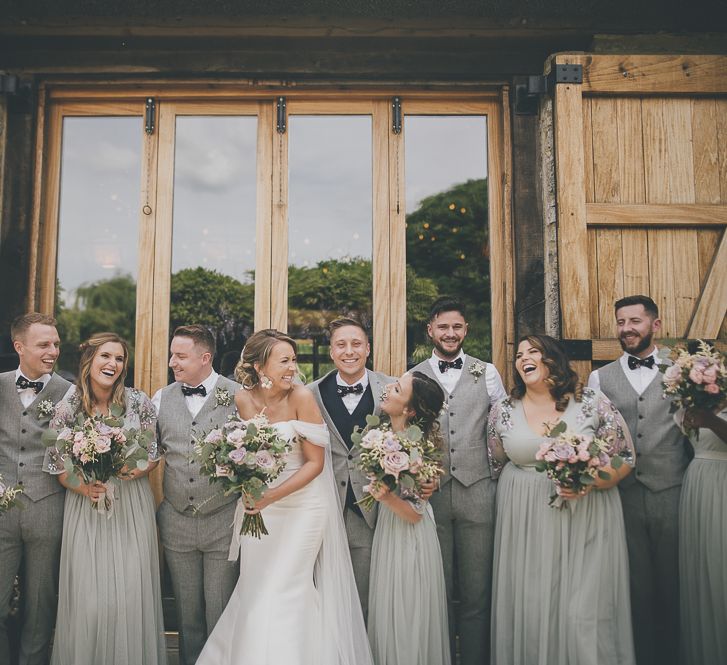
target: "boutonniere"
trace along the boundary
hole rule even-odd
[[[474,377],[474,382],[477,383],[479,379],[484,373],[487,365],[479,361],[474,361],[470,366],[468,370],[470,374]]]
[[[40,401],[37,407],[37,412],[39,419],[50,418],[54,415],[56,406],[50,399],[47,399]]]
[[[226,388],[217,387],[214,394],[217,406],[224,406],[226,407],[231,405],[233,400],[232,396]]]

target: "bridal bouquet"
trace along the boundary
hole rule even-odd
[[[262,498],[266,486],[280,475],[286,464],[285,455],[291,451],[290,442],[280,436],[264,414],[260,413],[247,422],[234,415],[230,416],[225,424],[202,435],[195,443],[195,455],[200,465],[201,473],[208,476],[211,483],[221,484],[225,495],[241,493],[242,501],[249,506]],[[251,535],[258,538],[268,533],[261,513],[253,514],[245,513],[241,529],[241,535]]]
[[[676,347],[672,350],[664,349],[664,353],[674,362],[670,365],[660,364],[659,368],[664,374],[664,397],[673,399],[669,410],[673,413],[680,408],[695,407],[713,411],[727,396],[727,371],[724,355],[713,349],[706,343],[700,340],[697,353],[691,354],[683,347]]]
[[[0,475],[0,516],[15,506],[19,505],[19,501],[17,497],[18,494],[22,493],[22,488],[18,485],[11,487],[6,486],[3,481],[2,475]]]
[[[602,469],[609,466],[618,469],[623,465],[623,459],[618,455],[610,455],[611,443],[604,438],[584,436],[568,431],[565,422],[560,422],[548,432],[548,438],[540,447],[535,456],[537,463],[535,467],[537,471],[546,473],[556,484],[556,493],[550,497],[549,506],[562,508],[564,504],[559,494],[560,488],[567,488],[579,492],[592,485],[597,477],[607,481],[611,475]]]
[[[367,427],[362,431],[355,430],[351,437],[354,445],[360,452],[359,466],[371,483],[384,483],[391,491],[400,488],[403,493],[418,494],[423,482],[431,481],[444,473],[441,462],[441,453],[435,442],[424,438],[421,429],[415,425],[411,425],[403,432],[393,432],[389,424],[381,422],[378,416],[369,415],[366,417]],[[369,491],[370,485],[364,487],[365,495],[358,503],[368,511],[373,507],[376,501]]]
[[[42,440],[45,445],[55,447],[50,464],[53,470],[63,469],[68,475],[68,483],[75,488],[82,482],[90,483],[99,482],[106,486],[106,492],[101,500],[92,502],[92,506],[100,512],[107,512],[110,518],[115,497],[114,483],[132,468],[146,469],[148,464],[148,446],[153,434],[149,430],[124,429],[123,408],[112,404],[108,416],[98,415],[90,416],[80,413],[60,430],[50,428],[43,433]]]

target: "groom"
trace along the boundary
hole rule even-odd
[[[442,554],[448,600],[452,662],[455,662],[455,635],[459,635],[461,665],[482,665],[489,662],[490,613],[495,513],[496,482],[491,479],[487,457],[486,428],[489,408],[506,396],[500,375],[493,365],[467,355],[461,349],[468,330],[463,303],[443,296],[431,308],[427,331],[434,347],[432,356],[413,368],[437,380],[444,389],[447,403],[439,420],[444,441],[445,471],[439,492],[435,492],[430,501],[435,517]]]
[[[64,507],[65,490],[55,477],[43,472],[42,465],[46,448],[41,442],[41,435],[48,425],[49,410],[66,396],[72,384],[53,372],[59,353],[60,341],[54,318],[38,313],[29,313],[14,320],[11,327],[13,345],[19,357],[19,369],[0,374],[0,473],[6,486],[20,485],[23,489],[20,499],[21,506],[0,517],[0,665],[11,665],[7,622],[14,579],[23,561],[25,570],[21,591],[24,603],[20,641],[20,665],[43,665],[48,660],[48,649],[55,620],[58,572]]]
[[[171,342],[169,366],[174,374],[175,382],[157,392],[152,399],[158,414],[157,426],[159,441],[165,452],[165,461],[163,485],[164,497],[157,514],[160,535],[174,590],[180,637],[180,665],[194,665],[205,642],[223,611],[232,593],[238,577],[238,563],[227,561],[237,494],[225,497],[200,472],[198,463],[193,460],[194,437],[224,424],[235,411],[234,397],[240,385],[217,374],[212,367],[216,344],[209,330],[199,324],[176,328]]]
[[[380,413],[380,396],[386,384],[394,380],[384,374],[366,370],[365,363],[371,351],[367,332],[361,323],[351,318],[339,318],[329,324],[330,354],[336,369],[308,386],[315,397],[330,433],[333,468],[341,505],[344,511],[344,518],[356,583],[365,617],[368,609],[369,574],[373,536],[377,513],[375,508],[370,511],[363,510],[355,503],[363,497],[363,486],[368,482],[356,465],[360,455],[352,449],[351,435],[357,425],[363,429],[366,425],[366,415]]]

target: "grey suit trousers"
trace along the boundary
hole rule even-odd
[[[484,665],[490,661],[490,621],[496,492],[497,483],[489,478],[482,479],[467,488],[453,478],[438,491],[434,493],[430,500],[436,522],[442,556],[447,594],[452,662],[455,663],[455,636],[460,635],[460,665]]]
[[[169,567],[175,598],[180,637],[180,665],[194,665],[205,643],[227,604],[237,581],[239,573],[239,563],[227,561],[232,532],[230,526],[233,522],[235,503],[230,503],[209,514],[180,513],[165,499],[158,508],[157,517],[166,563]]]
[[[620,487],[629,557],[632,619],[637,665],[679,665],[679,606],[678,513],[681,485],[657,492],[653,492],[640,483],[634,483],[627,487]]]
[[[60,491],[35,502],[21,495],[22,509],[13,509],[0,518],[0,665],[10,665],[10,650],[6,623],[14,580],[24,558],[25,573],[21,582],[21,593],[24,601],[19,661],[20,665],[43,665],[48,662],[49,644],[56,617],[58,577],[65,493]]]
[[[371,558],[374,530],[370,528],[364,519],[351,510],[344,508],[344,521],[347,534],[355,581],[358,590],[365,621],[368,614],[369,577],[370,577]]]

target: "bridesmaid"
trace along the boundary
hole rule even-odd
[[[154,441],[149,450],[150,462],[146,470],[133,469],[116,485],[113,512],[108,516],[93,509],[90,503],[103,497],[105,488],[100,482],[70,487],[59,450],[51,446],[46,453],[44,470],[55,475],[66,488],[59,584],[59,601],[51,665],[75,665],[97,663],[107,665],[166,665],[166,659],[153,498],[147,474],[158,464],[159,452]],[[75,391],[57,405],[51,428],[59,429],[72,424],[78,415],[108,414],[112,405],[124,408],[124,427],[155,431],[156,416],[153,405],[143,392],[124,387],[129,357],[128,344],[114,333],[98,333],[82,344],[79,371]]]
[[[493,577],[492,622],[492,664],[498,665],[635,665],[631,624],[628,563],[623,518],[617,483],[630,472],[635,453],[624,420],[603,394],[583,387],[558,342],[549,336],[533,335],[521,339],[515,357],[515,386],[510,397],[492,408],[488,428],[488,451],[494,478],[499,475]],[[546,475],[535,471],[535,455],[546,436],[546,429],[564,420],[569,430],[580,435],[610,437],[613,453],[618,453],[628,462],[616,470],[608,468],[609,480],[599,479],[582,495],[566,489],[559,493],[567,502],[561,510],[547,505],[554,485]]]
[[[690,439],[696,455],[687,468],[682,487],[679,515],[679,544],[681,631],[685,665],[720,665],[727,662],[727,404],[723,403],[716,413],[691,407],[683,415],[683,428],[693,431],[698,428],[698,436],[691,435]]]
[[[441,554],[433,513],[429,503],[416,495],[394,494],[384,487],[373,486],[371,493],[381,503],[373,541],[370,579],[368,632],[376,665],[450,665],[450,655],[446,593]],[[440,440],[438,416],[444,402],[444,393],[438,382],[417,371],[405,374],[396,382],[387,386],[381,409],[389,417],[393,431],[402,431],[413,422],[420,427],[425,437]]]

